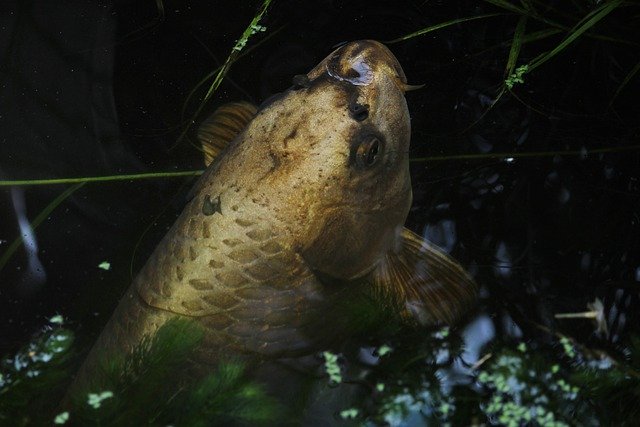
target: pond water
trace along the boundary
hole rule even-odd
[[[249,40],[214,94],[195,115],[212,80],[200,81],[222,65],[262,3],[221,1],[54,2],[15,0],[0,6],[0,50],[2,54],[0,97],[0,182],[201,170],[203,165],[193,126],[225,102],[243,100],[257,104],[291,86],[291,77],[308,72],[340,43],[368,38],[385,42],[401,64],[410,83],[425,87],[405,94],[411,118],[410,168],[414,200],[405,225],[447,252],[467,269],[479,287],[478,302],[457,324],[429,329],[406,327],[389,334],[374,332],[344,347],[320,349],[314,358],[325,369],[314,386],[322,404],[302,409],[302,416],[289,418],[246,397],[254,392],[230,380],[225,389],[238,411],[220,415],[223,407],[186,418],[167,397],[164,415],[149,419],[110,396],[94,397],[94,405],[69,410],[57,423],[191,425],[300,422],[411,425],[634,425],[640,391],[640,142],[638,5],[616,1],[536,2],[495,1],[274,1]],[[39,425],[65,411],[58,405],[70,381],[135,275],[183,209],[195,176],[102,182],[24,185],[17,183],[0,187],[0,355],[4,356],[0,381],[0,425]],[[65,374],[44,379],[25,375],[32,364],[45,373],[48,360],[33,359],[57,336],[74,341],[67,358],[49,370]],[[400,41],[395,40],[440,23],[452,24]],[[17,378],[35,385],[22,389],[11,384]]]

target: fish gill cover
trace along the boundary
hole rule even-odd
[[[386,41],[412,82],[426,87],[407,94],[412,123],[411,166],[414,201],[407,226],[449,252],[468,269],[480,287],[480,304],[458,327],[429,330],[400,328],[393,319],[369,320],[379,334],[366,334],[347,347],[323,349],[314,357],[318,385],[308,395],[350,396],[325,410],[331,422],[401,425],[634,425],[639,397],[638,288],[640,282],[638,140],[638,6],[632,2],[583,0],[570,3],[489,0],[482,2],[296,2],[275,0],[257,23],[262,2],[157,2],[79,4],[71,10],[42,1],[3,4],[3,71],[0,158],[3,200],[0,234],[1,351],[0,424],[7,425],[75,424],[80,425],[192,425],[299,422],[308,399],[282,407],[234,361],[198,381],[177,382],[172,373],[197,340],[197,333],[180,335],[189,325],[170,325],[123,359],[106,362],[102,379],[66,406],[60,403],[69,382],[130,281],[184,205],[185,194],[202,165],[194,127],[221,103],[242,100],[258,103],[291,85],[291,77],[308,71],[339,42],[369,38]],[[354,319],[368,319],[371,308],[354,306]]]

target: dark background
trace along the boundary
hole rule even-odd
[[[638,289],[640,278],[640,157],[637,150],[616,151],[639,143],[638,76],[614,98],[619,85],[639,60],[640,44],[631,14],[622,9],[602,20],[594,30],[619,41],[585,36],[530,74],[489,109],[502,87],[509,46],[519,16],[511,14],[462,23],[390,46],[412,84],[426,84],[424,89],[407,94],[412,120],[412,175],[415,201],[407,225],[447,249],[470,269],[483,289],[479,311],[491,316],[497,335],[522,334],[528,340],[546,339],[537,325],[558,328],[582,342],[610,348],[638,329]],[[221,64],[257,10],[259,2],[239,1],[73,1],[59,2],[16,0],[0,5],[0,179],[56,178],[202,169],[200,153],[186,140],[175,144],[206,90],[205,84],[185,106],[187,95],[205,75]],[[21,246],[0,273],[0,354],[15,350],[54,313],[67,317],[86,351],[147,256],[179,213],[193,178],[86,184],[56,208],[35,231],[42,271],[31,271],[26,252]],[[479,1],[274,1],[262,24],[268,30],[250,39],[246,50],[196,122],[224,102],[243,99],[257,103],[289,86],[293,75],[307,72],[340,42],[366,38],[387,41],[441,22],[504,10]],[[32,220],[69,185],[0,188],[0,257],[18,235],[19,201],[25,201],[26,217]],[[557,321],[553,314],[582,311],[597,297],[603,300],[611,335],[596,335],[592,323],[581,319]],[[538,10],[571,28],[589,10],[558,2],[535,3]],[[518,66],[559,44],[565,33],[523,45]],[[545,23],[530,19],[526,32],[546,29]],[[508,153],[503,156],[468,159],[456,155]],[[103,260],[112,263],[109,272],[97,268]],[[582,154],[554,155],[555,151],[575,151]],[[518,156],[539,151],[539,157]]]

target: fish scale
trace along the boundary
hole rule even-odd
[[[223,212],[208,216],[199,211],[204,195],[200,194],[192,200],[185,210],[189,215],[178,221],[170,233],[171,238],[163,240],[154,253],[147,267],[142,270],[134,285],[147,304],[170,312],[195,318],[218,339],[213,348],[223,348],[223,342],[233,342],[242,349],[261,353],[281,353],[286,350],[284,343],[298,351],[310,341],[293,330],[303,322],[302,311],[313,312],[311,307],[302,308],[303,303],[314,300],[309,298],[320,286],[299,256],[285,249],[279,242],[280,238],[275,231],[277,227],[257,214],[262,210],[244,195],[232,191],[230,198],[244,208],[235,210],[223,208]],[[219,197],[223,201],[227,199],[228,190]],[[296,291],[297,283],[304,283],[303,289]],[[207,237],[200,232],[206,228],[209,232]],[[197,223],[207,224],[207,227],[193,225]],[[210,339],[208,345],[214,345],[214,340]],[[224,230],[223,234],[214,231]]]

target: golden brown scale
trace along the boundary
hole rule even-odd
[[[403,71],[391,51],[376,41],[359,41],[338,48],[305,76],[296,77],[295,86],[264,105],[242,131],[238,117],[251,118],[253,110],[245,105],[239,114],[228,108],[204,123],[205,151],[210,158],[224,146],[219,139],[230,138],[229,119],[239,133],[201,177],[186,208],[150,258],[115,311],[79,374],[78,385],[95,367],[98,359],[130,351],[146,335],[152,335],[169,317],[182,316],[197,320],[207,331],[194,362],[203,366],[215,364],[218,358],[246,354],[259,358],[301,355],[316,351],[332,339],[347,338],[351,325],[335,317],[332,309],[337,303],[372,295],[409,321],[424,323],[452,322],[473,302],[476,285],[455,261],[402,227],[412,201],[408,159],[410,123],[404,92],[408,87]]]

